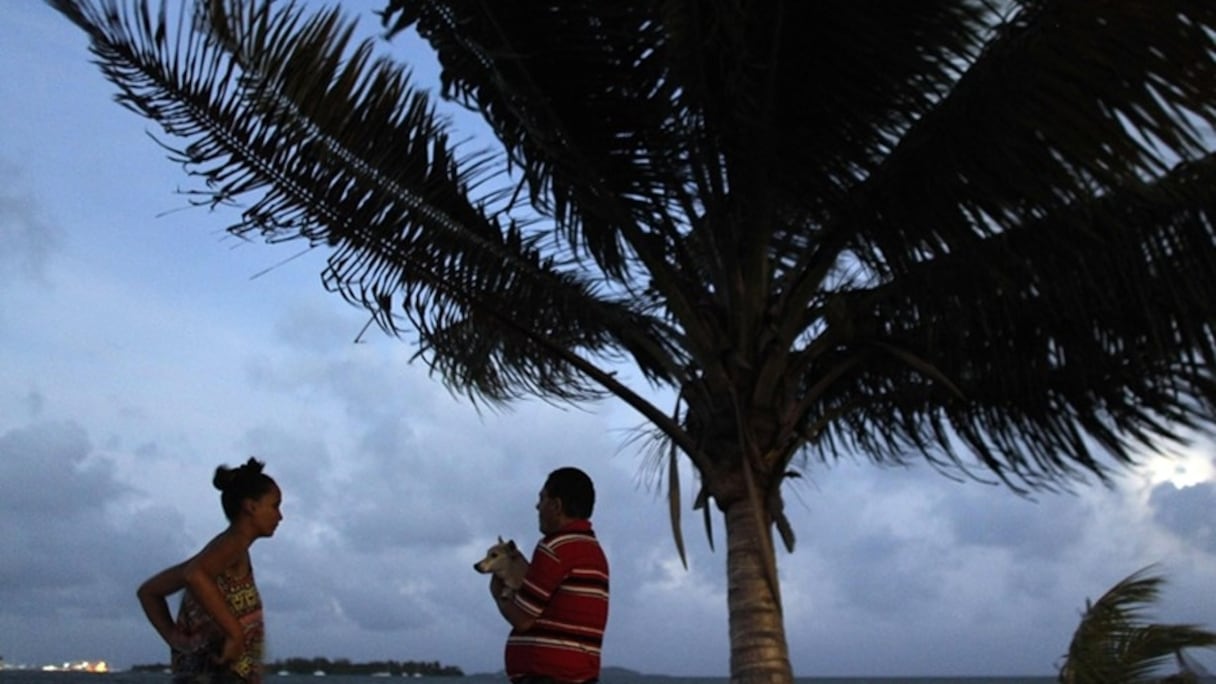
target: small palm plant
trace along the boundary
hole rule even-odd
[[[1064,662],[1060,668],[1058,680],[1061,684],[1146,684],[1150,682],[1198,681],[1197,674],[1182,655],[1183,649],[1197,647],[1216,648],[1216,634],[1194,625],[1171,625],[1147,623],[1144,619],[1144,608],[1157,600],[1164,578],[1151,574],[1151,566],[1134,573],[1118,583],[1095,602],[1088,602],[1080,623],[1074,634]],[[1161,681],[1152,677],[1175,657],[1182,672]]]

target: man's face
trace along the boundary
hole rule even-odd
[[[551,497],[544,488],[540,491],[536,507],[540,532],[546,535],[560,530],[561,503],[560,499]]]

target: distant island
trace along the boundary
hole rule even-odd
[[[317,674],[387,676],[440,676],[463,677],[464,673],[459,667],[441,664],[437,661],[372,661],[355,663],[347,659],[330,660],[322,657],[312,658],[290,658],[280,661],[267,662],[264,669],[268,673],[304,674],[310,675]],[[165,664],[141,664],[130,667],[131,671],[152,672],[162,672],[170,667]]]

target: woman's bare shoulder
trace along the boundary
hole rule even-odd
[[[242,577],[248,573],[250,565],[248,550],[248,542],[230,530],[226,530],[213,537],[189,563],[193,566],[205,568],[210,574],[217,575],[221,573],[234,577]]]

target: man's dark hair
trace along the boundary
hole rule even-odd
[[[545,482],[544,489],[548,496],[562,500],[563,513],[569,517],[579,519],[590,519],[593,510],[595,501],[594,486],[589,476],[579,469],[572,467],[564,467],[551,472]]]

